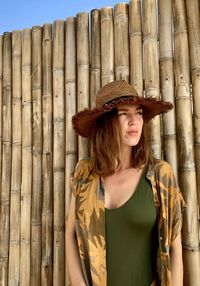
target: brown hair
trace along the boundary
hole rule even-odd
[[[93,131],[91,139],[93,150],[93,162],[94,172],[102,176],[107,176],[113,174],[117,168],[121,166],[121,149],[122,143],[120,126],[118,118],[117,107],[109,112],[105,113],[96,121],[96,125]],[[137,145],[132,147],[132,167],[139,169],[148,163],[151,157],[150,153],[150,149],[148,144],[147,133],[147,122],[144,120],[141,137]]]

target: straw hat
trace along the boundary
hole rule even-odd
[[[148,121],[157,115],[167,112],[173,108],[172,103],[157,99],[152,97],[144,98],[140,98],[136,90],[124,80],[120,80],[111,82],[102,87],[97,93],[96,98],[96,107],[92,109],[85,109],[75,114],[72,118],[72,122],[74,130],[80,135],[84,137],[91,137],[91,131],[95,126],[96,120],[103,114],[110,111],[118,106],[126,104],[137,104],[141,106],[143,110],[143,114],[144,120]]]

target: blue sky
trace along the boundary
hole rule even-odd
[[[62,20],[66,20],[67,17],[72,16],[76,16],[77,13],[82,12],[89,12],[95,8],[101,8],[107,6],[114,7],[115,4],[122,2],[122,1],[112,0],[87,0],[85,1],[77,0],[17,0],[1,0],[0,7],[0,36],[5,32],[11,32],[14,30],[21,30],[25,28],[30,28],[35,25],[42,25],[45,23],[53,23],[53,21],[57,19]],[[123,1],[128,3],[130,1]]]

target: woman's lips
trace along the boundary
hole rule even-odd
[[[138,133],[138,131],[136,130],[133,130],[126,132],[130,135],[137,135]]]

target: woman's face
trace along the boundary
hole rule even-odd
[[[122,144],[125,146],[123,147],[128,146],[132,147],[137,145],[140,139],[142,133],[143,123],[143,111],[140,105],[122,105],[117,108],[118,110],[118,116],[121,129],[122,139]]]

